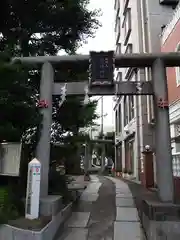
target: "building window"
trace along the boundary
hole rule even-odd
[[[115,10],[119,11],[120,7],[120,0],[115,0],[114,9]]]
[[[125,51],[125,54],[132,54],[133,52],[133,45],[132,44],[128,44]]]
[[[122,127],[121,114],[121,104],[119,104],[118,109],[118,114],[119,122],[118,120],[119,125],[119,129],[118,127],[119,130],[119,133],[123,132],[122,131]]]
[[[117,17],[116,19],[115,32],[115,36],[116,44],[118,44],[120,38],[121,30],[121,25],[120,21],[121,23],[120,17]]]
[[[122,80],[122,72],[119,72],[117,73],[116,82],[121,82]]]
[[[126,46],[128,42],[132,28],[131,30],[131,10],[132,9],[128,8],[125,14],[124,19],[122,26],[124,29],[124,45]]]
[[[176,83],[178,87],[180,84],[180,66],[175,68],[176,74]],[[180,52],[180,43],[177,45],[176,52]]]
[[[119,84],[115,84],[115,96],[117,96],[119,100],[122,96],[120,95],[118,95],[119,89],[120,88]],[[122,82],[122,72],[118,72],[116,78],[116,83],[121,82]]]
[[[129,169],[133,174],[134,172],[134,139],[130,141],[129,142],[129,147],[128,145],[129,149],[129,159],[130,157],[129,162]]]
[[[118,55],[120,55],[122,53],[121,50],[121,43],[117,43],[116,45],[116,49],[115,53]]]
[[[126,170],[130,171],[132,175],[134,172],[134,139],[129,139],[128,141],[128,138],[125,142],[125,166]]]
[[[124,0],[124,9],[123,13],[125,14],[126,11],[128,7],[129,1],[130,0]]]
[[[116,19],[119,15],[120,9],[120,0],[118,0],[117,5],[117,9],[116,7],[117,12],[116,15]]]
[[[116,48],[115,53],[116,55],[120,55],[122,53],[121,50],[121,43],[116,43]],[[118,69],[119,71],[119,67],[115,67]]]
[[[124,126],[125,126],[129,123],[128,118],[128,97],[126,96],[124,96]]]
[[[118,171],[122,171],[122,143],[120,143],[120,144],[117,148],[117,163],[116,170]]]
[[[125,54],[132,54],[133,52],[133,45],[131,44],[127,44],[126,51],[125,49]],[[125,79],[128,79],[132,72],[132,70],[135,68],[130,67],[128,68],[126,68],[125,73]]]
[[[129,121],[131,121],[135,116],[135,109],[134,100],[134,96],[132,95],[133,96],[129,96]]]
[[[118,132],[118,113],[116,109],[115,114],[115,131],[117,135]]]

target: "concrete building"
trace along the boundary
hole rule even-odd
[[[161,46],[160,35],[165,25],[169,22],[172,17],[173,13],[178,1],[148,0],[115,0],[114,10],[115,8],[115,27],[116,49],[116,53],[124,53],[161,52]],[[144,149],[145,145],[149,145],[154,149],[153,130],[153,119],[154,121],[152,98],[145,96],[133,96],[124,97],[116,98],[115,110],[116,128],[116,135],[115,139],[116,143],[115,153],[116,157],[116,169],[122,170],[125,169],[131,171],[134,177],[138,180],[143,167],[142,160],[142,152]],[[117,74],[116,81],[151,81],[150,69],[136,69],[128,68],[126,69],[117,69],[116,76]]]
[[[168,87],[169,101],[170,106],[169,107],[169,111],[171,127],[172,149],[172,153],[180,153],[180,67],[175,67],[177,68],[167,68]],[[175,10],[171,20],[167,26],[165,27],[161,36],[162,52],[167,52],[172,51],[170,52],[179,51],[180,53],[180,2]]]

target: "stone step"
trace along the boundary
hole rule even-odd
[[[139,222],[115,222],[114,225],[114,240],[143,240],[145,239]]]
[[[90,212],[73,212],[70,218],[67,223],[67,226],[71,228],[86,228],[90,217]]]
[[[70,228],[69,230],[68,228],[58,240],[87,240],[88,233],[88,229],[82,228]]]
[[[118,207],[116,207],[116,221],[129,222],[138,222],[139,220],[138,213],[136,208]]]
[[[116,198],[116,207],[135,207],[134,200],[131,198]]]

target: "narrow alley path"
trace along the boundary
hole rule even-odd
[[[115,206],[115,187],[112,181],[102,177],[99,177],[100,181],[102,184],[99,191],[99,196],[96,202],[93,204],[90,218],[88,226],[89,229],[88,234],[88,240],[112,240],[113,238],[113,225],[115,218],[116,211]]]
[[[58,240],[113,240],[113,223],[115,219],[115,188],[113,182],[103,177],[98,177],[91,175],[91,182],[83,193],[80,200],[79,204],[75,208],[70,219],[69,220],[62,235],[60,236]]]
[[[91,175],[91,181],[86,190],[84,191],[78,204],[74,209],[71,218],[67,222],[64,230],[62,234],[58,236],[57,240],[144,240],[144,237],[142,233],[137,212],[134,203],[132,196],[127,184],[122,181],[118,179],[113,178],[109,178],[98,176],[99,177]]]

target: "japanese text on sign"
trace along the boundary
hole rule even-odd
[[[100,67],[100,72],[99,77],[100,79],[104,79],[108,77],[106,77],[106,74],[105,74],[109,67],[108,62],[108,57],[104,57],[100,58],[100,65],[99,63]]]
[[[113,80],[114,72],[114,52],[112,51],[108,51],[110,52],[91,52],[90,55],[90,64],[89,68],[90,72],[90,85],[99,85],[103,84],[107,85],[112,84]]]

